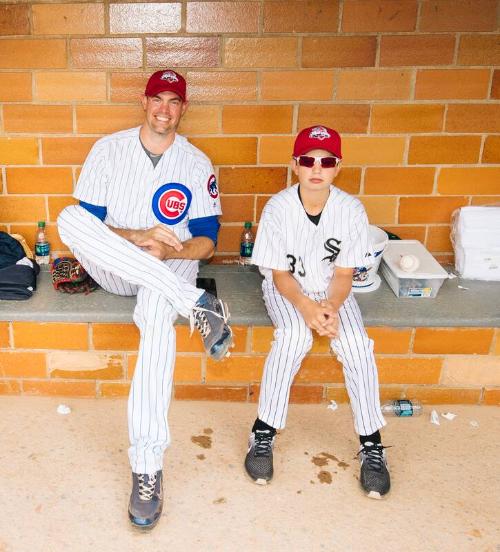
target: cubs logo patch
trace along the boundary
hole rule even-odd
[[[171,71],[166,71],[161,75],[160,79],[168,81],[169,83],[178,82],[179,79],[175,73]]]
[[[212,199],[217,199],[219,195],[219,193],[216,179],[215,175],[212,174],[209,178],[207,184],[207,189],[209,194]]]
[[[317,126],[319,127],[314,127],[311,131],[308,138],[317,139],[321,141],[331,137],[326,128],[321,126]]]
[[[167,183],[158,188],[153,197],[152,204],[152,208],[155,215],[160,222],[170,225],[174,225],[178,223],[186,217],[192,198],[191,191],[185,186],[179,183]]]

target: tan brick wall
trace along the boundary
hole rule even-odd
[[[453,250],[448,237],[450,214],[458,206],[500,201],[500,55],[497,0],[286,0],[135,2],[126,1],[106,2],[63,0],[18,3],[13,0],[0,5],[0,221],[3,230],[23,233],[32,246],[36,220],[46,219],[54,251],[65,250],[54,229],[58,212],[72,201],[70,197],[82,163],[92,144],[104,134],[139,124],[142,116],[137,101],[150,72],[169,65],[187,76],[191,106],[180,130],[213,159],[219,180],[224,210],[218,257],[236,254],[243,220],[257,222],[268,196],[294,181],[288,165],[294,134],[303,126],[320,122],[336,127],[344,135],[344,172],[338,181],[339,187],[359,196],[368,210],[370,221],[406,238],[420,239],[437,257],[448,259]]]
[[[114,323],[66,323],[2,322],[0,326],[0,394],[49,395],[107,397],[127,397],[136,362],[139,334],[135,325]],[[370,337],[374,340],[382,400],[401,397],[415,397],[427,403],[449,403],[500,404],[500,328],[410,328],[372,327],[367,329]],[[273,336],[273,327],[234,327],[234,346],[229,357],[217,363],[206,357],[198,333],[190,337],[188,326],[178,326],[176,366],[174,380],[176,398],[198,400],[257,401],[264,364]],[[329,340],[316,336],[311,351],[306,357],[292,387],[291,402],[316,403],[333,399],[339,402],[348,401],[341,365],[329,351]]]

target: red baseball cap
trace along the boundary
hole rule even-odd
[[[304,129],[298,134],[294,144],[293,155],[294,157],[298,157],[314,149],[322,149],[331,153],[337,158],[342,159],[341,150],[341,138],[337,131],[321,125],[316,125]]]
[[[172,70],[162,70],[154,73],[148,80],[144,94],[147,96],[155,96],[162,92],[168,91],[176,93],[184,102],[186,98],[186,80],[179,74]]]

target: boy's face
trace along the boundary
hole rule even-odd
[[[300,162],[300,158],[292,160],[292,169],[297,176],[302,190],[320,191],[327,189],[331,184],[340,171],[340,159],[337,160],[337,163],[334,167],[328,168],[323,167],[319,159],[316,159],[312,167],[303,166]],[[333,158],[337,159],[328,151],[320,149],[315,149],[304,154],[300,157]],[[326,161],[327,164],[332,162]]]

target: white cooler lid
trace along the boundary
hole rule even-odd
[[[423,279],[442,278],[440,279],[448,278],[448,273],[437,261],[425,247],[422,243],[417,240],[390,240],[383,254],[383,260],[389,267],[392,272],[399,278],[407,279],[410,278]],[[419,267],[416,271],[410,272],[402,270],[399,264],[401,256],[409,254],[414,255],[419,259],[420,263]]]

